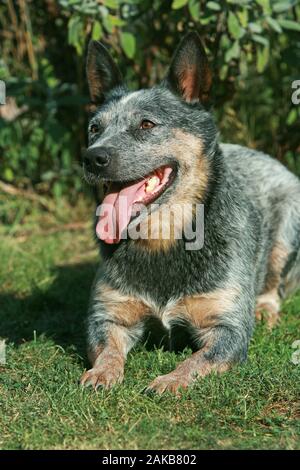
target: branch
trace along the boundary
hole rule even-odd
[[[7,194],[14,196],[19,196],[32,201],[36,202],[49,211],[52,212],[54,211],[55,207],[54,203],[52,202],[32,191],[18,188],[10,184],[0,181],[0,191]]]

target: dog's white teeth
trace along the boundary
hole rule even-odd
[[[145,193],[150,193],[159,185],[160,181],[159,177],[155,176],[153,176],[147,181],[147,185],[145,191],[147,192]]]

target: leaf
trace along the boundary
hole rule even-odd
[[[235,59],[239,57],[240,51],[240,46],[238,41],[235,41],[233,45],[226,51],[225,56],[225,62],[228,63],[233,59]]]
[[[297,110],[296,108],[292,108],[288,115],[287,119],[286,121],[287,125],[292,125],[297,119],[298,115]]]
[[[13,173],[12,169],[7,167],[7,168],[4,169],[3,175],[5,180],[10,182],[13,181],[14,177],[14,173]]]
[[[262,45],[267,47],[268,45],[269,47],[269,40],[266,38],[262,36],[254,34],[252,37],[253,40],[258,43]]]
[[[266,19],[266,21],[272,29],[278,33],[281,33],[282,31],[282,29],[278,21],[271,17],[267,16]]]
[[[189,2],[188,7],[191,15],[194,20],[198,21],[200,17],[200,5],[198,0],[189,0]]]
[[[117,16],[109,15],[111,23],[114,26],[123,26],[127,23],[126,22]]]
[[[76,16],[72,16],[69,21],[68,24],[68,42],[70,45],[74,45],[76,43],[77,37],[78,26],[80,23],[80,17]]]
[[[230,11],[228,17],[227,21],[228,27],[229,32],[234,39],[238,39],[242,37],[243,36],[245,31],[244,30],[240,25],[237,17]]]
[[[300,31],[300,23],[299,23],[295,21],[290,20],[278,19],[278,23],[285,29],[296,31]]]
[[[240,57],[239,66],[240,64],[240,75],[245,77],[248,76],[249,76],[248,69],[247,58],[247,54],[243,51],[242,50]]]
[[[272,10],[271,11],[270,0],[256,0],[256,3],[261,6],[264,14],[270,14]]]
[[[131,59],[134,57],[136,49],[136,42],[135,38],[132,33],[127,32],[123,32],[120,39],[121,45],[122,48],[127,57]]]
[[[221,6],[216,2],[212,1],[208,1],[210,2],[207,2],[206,6],[210,9],[215,11],[219,11],[221,10]]]
[[[268,63],[269,59],[269,48],[270,47],[266,46],[263,48],[259,48],[257,52],[257,55],[256,68],[258,72],[258,73],[262,73],[265,69]]]
[[[239,11],[238,10],[237,15],[242,26],[245,28],[248,26],[248,11],[246,8],[241,11]]]
[[[72,16],[69,21],[68,24],[68,43],[76,48],[78,54],[81,55],[83,51],[83,45],[84,41],[83,34],[83,24],[82,20],[80,16]]]
[[[227,76],[228,72],[228,66],[229,65],[226,64],[222,65],[222,66],[219,72],[219,74],[220,80],[224,81]]]
[[[119,1],[117,0],[104,0],[104,2],[103,2],[106,7],[113,9],[117,9],[119,5]]]
[[[220,47],[225,51],[231,47],[232,43],[228,35],[223,34],[221,37],[220,42]]]
[[[296,3],[295,1],[280,1],[274,4],[273,3],[273,8],[274,12],[279,13],[286,11],[293,7]]]
[[[59,200],[61,198],[63,190],[61,183],[57,182],[55,182],[52,189],[53,194],[56,200]]]
[[[173,0],[172,5],[171,4],[172,9],[179,9],[186,5],[188,2],[188,0]]]
[[[202,25],[206,25],[212,22],[215,23],[216,19],[216,16],[214,15],[209,15],[211,16],[204,17],[200,17],[200,19],[199,20]]]
[[[111,20],[111,15],[105,15],[107,16],[103,16],[102,19],[103,25],[105,29],[108,33],[112,33],[113,29],[113,26]]]
[[[250,22],[248,25],[249,28],[251,32],[260,34],[263,30],[261,25],[258,23]]]
[[[96,20],[93,25],[92,34],[92,38],[93,40],[97,40],[101,39],[103,33],[102,26],[100,22]]]
[[[48,181],[48,182],[53,180],[57,175],[56,172],[55,172],[51,170],[44,172],[41,176],[42,181]]]

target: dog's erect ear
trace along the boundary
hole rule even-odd
[[[167,86],[173,91],[188,102],[200,102],[205,104],[208,100],[212,81],[212,77],[207,57],[200,38],[196,32],[192,32],[185,36],[179,45],[173,57],[166,79]]]
[[[93,104],[99,105],[104,101],[105,95],[108,91],[122,83],[122,79],[120,71],[108,51],[100,42],[91,40],[88,46],[88,52],[87,57],[86,70],[91,100]]]

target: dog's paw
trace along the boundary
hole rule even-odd
[[[257,321],[264,321],[269,329],[271,329],[275,326],[280,322],[280,303],[278,295],[271,293],[260,295],[257,300],[256,311],[255,315]]]
[[[100,387],[107,389],[109,389],[115,385],[123,381],[124,374],[122,369],[109,367],[96,367],[89,370],[85,372],[82,376],[80,380],[80,384],[84,387],[93,387],[95,391]]]
[[[176,396],[180,396],[180,391],[188,387],[190,382],[186,376],[173,372],[170,373],[165,375],[159,376],[146,388],[145,392],[148,393],[154,392],[161,396],[165,392],[170,392],[176,395]]]
[[[280,317],[281,315],[279,311],[275,311],[274,309],[268,308],[268,305],[264,305],[262,306],[258,306],[256,310],[255,316],[257,321],[264,321],[269,329],[272,329],[279,324],[281,319]]]

